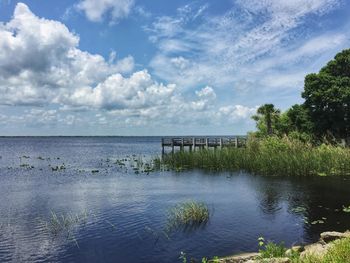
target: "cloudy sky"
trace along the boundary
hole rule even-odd
[[[283,110],[296,103],[302,102],[300,95],[305,74],[317,71],[338,52],[350,46],[350,0],[200,0],[191,1],[139,0],[30,0],[26,1],[0,0],[0,135],[179,135],[202,134],[243,134],[255,127],[250,118],[260,104],[273,103]]]

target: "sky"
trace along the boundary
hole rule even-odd
[[[319,70],[340,51],[350,47],[350,0],[202,0],[188,1],[142,0],[0,0],[0,136],[25,135],[223,135],[244,134],[255,129],[255,124],[250,118],[263,103],[272,103],[283,111],[292,105],[303,102],[301,95],[305,75]]]

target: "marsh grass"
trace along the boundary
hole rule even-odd
[[[350,175],[350,149],[337,146],[323,144],[319,146],[314,146],[310,144],[286,137],[282,138],[274,137],[270,137],[263,139],[258,139],[249,137],[245,148],[226,148],[219,150],[202,150],[194,152],[189,152],[183,151],[165,155],[161,158],[155,160],[158,169],[164,169],[164,167],[177,171],[189,169],[200,169],[214,171],[245,171],[257,174],[266,175],[308,176],[315,175],[321,176],[338,175]]]
[[[70,235],[72,234],[72,230],[77,226],[81,224],[85,224],[87,222],[88,216],[88,212],[86,211],[80,214],[70,214],[72,213],[64,214],[58,214],[55,212],[51,211],[50,215],[50,219],[46,222],[45,223],[46,228],[52,235],[56,236],[63,233]]]
[[[172,231],[177,229],[190,230],[206,225],[209,220],[210,214],[208,206],[204,202],[188,201],[186,202],[180,203],[176,205],[172,208],[169,211],[168,217],[167,232]]]

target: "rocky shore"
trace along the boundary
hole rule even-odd
[[[340,239],[346,238],[350,238],[350,231],[344,232],[344,233],[332,231],[330,232],[325,232],[321,233],[319,241],[315,243],[303,246],[294,246],[286,250],[285,257],[273,258],[261,258],[261,256],[258,252],[240,254],[222,258],[215,262],[226,263],[291,263],[292,261],[290,257],[295,252],[299,255],[300,259],[307,257],[309,255],[313,255],[318,257],[322,257],[334,244],[333,242]]]

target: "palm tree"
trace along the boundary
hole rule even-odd
[[[265,122],[267,130],[267,134],[270,135],[274,134],[273,133],[273,122],[276,122],[280,114],[280,110],[276,109],[275,108],[273,104],[265,104],[261,106],[260,106],[257,111],[257,115],[254,115],[252,118],[257,121],[262,120],[262,118]]]

